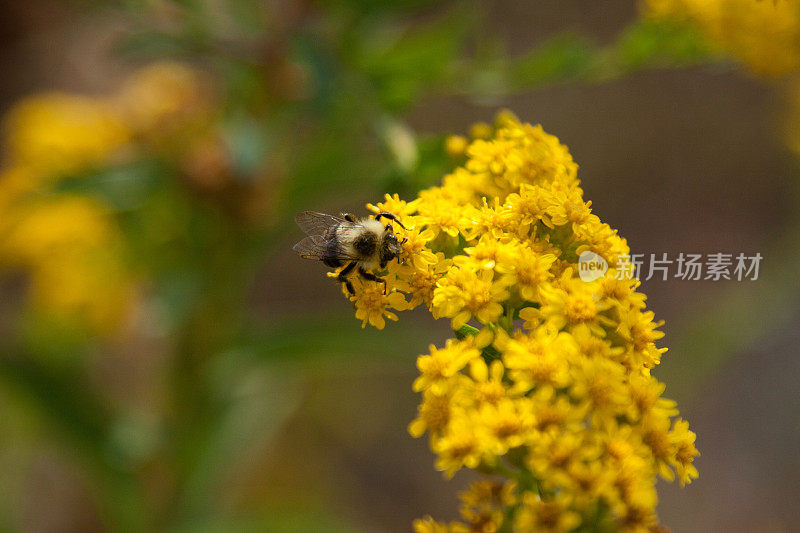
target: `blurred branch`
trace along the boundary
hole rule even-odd
[[[496,51],[487,57],[479,57],[459,63],[454,82],[447,84],[461,94],[476,96],[499,96],[513,94],[546,85],[568,83],[599,83],[619,78],[639,70],[657,68],[681,68],[721,59],[702,35],[693,27],[666,20],[642,19],[634,22],[620,34],[616,42],[607,46],[598,46],[582,35],[566,31],[516,58],[509,57],[500,47],[489,48]]]

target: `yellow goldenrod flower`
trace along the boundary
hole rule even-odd
[[[577,430],[584,423],[586,415],[585,406],[576,405],[572,403],[568,397],[562,394],[558,394],[554,388],[536,388],[532,397],[534,401],[533,408],[535,419],[535,426],[538,432],[545,433],[561,433]]]
[[[553,278],[552,267],[557,258],[553,253],[537,253],[529,247],[522,246],[518,248],[518,252],[515,258],[510,262],[513,266],[510,282],[512,287],[516,289],[522,301],[532,301],[536,299],[539,290],[545,283]]]
[[[468,364],[471,360],[480,357],[480,352],[475,346],[472,340],[457,341],[450,338],[444,348],[438,350],[434,345],[430,345],[430,354],[420,356],[416,362],[421,374],[414,382],[413,387],[415,391],[426,390],[434,386],[442,384],[452,377]]]
[[[501,483],[494,481],[479,481],[471,484],[469,490],[462,492],[459,496],[461,500],[460,514],[468,525],[468,531],[475,532],[496,533],[504,523],[505,510],[517,504],[515,494],[516,486],[514,482]]]
[[[403,256],[409,258],[408,262],[416,268],[421,270],[426,268],[431,265],[436,265],[440,262],[436,254],[426,246],[435,236],[433,231],[429,229],[422,230],[415,228],[408,228],[403,234],[405,241],[403,247]]]
[[[679,419],[675,423],[670,434],[670,438],[675,449],[674,459],[671,463],[674,467],[678,476],[682,486],[690,482],[694,478],[698,477],[698,472],[696,468],[692,463],[694,458],[700,454],[695,447],[694,443],[696,439],[696,435],[688,429],[688,422]]]
[[[529,437],[534,426],[533,411],[531,407],[531,400],[524,398],[503,398],[495,403],[486,403],[479,408],[480,424],[486,428],[491,442],[489,448],[494,456],[502,456],[510,449],[522,445]]]
[[[357,299],[355,299],[356,307],[356,317],[362,320],[362,328],[368,323],[378,329],[382,329],[386,326],[384,317],[394,321],[398,320],[397,315],[388,309],[394,309],[400,311],[406,310],[409,306],[402,294],[397,292],[392,292],[388,294],[384,294],[382,286],[378,285],[373,285],[361,284],[361,290]]]
[[[676,402],[662,397],[666,385],[650,377],[646,377],[641,374],[630,374],[627,388],[630,398],[630,404],[631,410],[628,415],[631,420],[637,420],[651,412],[655,412],[659,418],[667,418],[679,415]]]
[[[485,270],[496,271],[502,273],[509,273],[515,256],[520,252],[521,246],[516,243],[501,242],[496,239],[489,236],[483,236],[475,245],[464,249],[467,255],[459,255],[454,258],[454,263],[459,266],[472,270]]]
[[[469,393],[478,405],[485,403],[495,405],[508,394],[503,379],[505,370],[502,362],[498,360],[493,360],[489,366],[483,359],[474,359],[470,361],[470,375],[473,380],[466,383],[468,386],[472,383],[474,389]]]
[[[436,468],[444,472],[448,477],[452,477],[461,467],[475,468],[479,465],[484,454],[484,450],[488,447],[487,429],[476,421],[477,414],[466,412],[459,416],[454,416],[448,425],[448,430],[441,436],[432,440],[431,447],[438,456],[436,463]]]
[[[559,495],[547,500],[540,499],[531,494],[525,494],[521,508],[517,513],[515,524],[515,529],[519,531],[533,531],[545,533],[565,533],[571,531],[582,522],[578,514],[570,510],[569,496]]]
[[[423,266],[417,267],[406,264],[401,264],[394,262],[389,264],[389,277],[395,279],[395,287],[411,296],[411,300],[408,303],[408,308],[412,309],[423,303],[430,308],[432,303],[437,283],[448,270],[452,264],[452,260],[445,258],[443,252],[437,252],[434,256],[434,262],[429,264],[426,256],[421,256],[421,260],[416,261]]]
[[[514,386],[510,389],[517,392],[528,391],[535,388],[551,387],[557,389],[566,385],[569,381],[569,359],[576,357],[576,345],[569,335],[546,328],[540,328],[530,334],[518,334],[503,344],[503,361],[508,371],[509,377]]]
[[[376,204],[367,204],[367,208],[376,213],[385,212],[389,212],[403,219],[415,213],[420,200],[418,199],[411,202],[402,201],[397,194],[392,195],[386,194],[384,201]],[[412,227],[414,226],[406,223],[406,227]]]
[[[566,329],[572,330],[581,326],[587,326],[595,335],[604,336],[605,332],[602,326],[608,321],[600,313],[609,307],[609,303],[604,301],[600,297],[599,284],[595,282],[585,282],[577,278],[572,277],[572,271],[568,269],[556,283],[543,285],[538,292],[542,303],[540,314],[546,323],[556,330]]]
[[[409,424],[409,431],[412,436],[419,437],[423,435],[426,431],[433,435],[435,435],[447,427],[450,420],[452,397],[452,392],[447,390],[441,391],[436,391],[432,389],[428,389],[423,392],[423,400],[418,409],[418,417]]]
[[[418,519],[413,522],[413,528],[415,533],[471,533],[470,529],[467,525],[456,522],[452,522],[449,524],[440,523],[435,521],[429,515],[423,519]]]
[[[484,324],[496,322],[503,313],[503,307],[501,303],[509,297],[507,289],[508,282],[506,278],[494,279],[494,274],[492,270],[482,270],[478,272],[462,267],[454,267],[440,279],[434,292],[432,311],[436,317],[452,317],[453,329],[457,330],[467,322],[473,318]]]
[[[526,125],[505,111],[492,126],[480,126],[466,150],[466,162],[443,178],[442,185],[422,191],[411,203],[387,195],[384,202],[368,206],[372,211],[394,211],[408,230],[395,229],[408,238],[400,264],[389,265],[384,275],[390,295],[384,297],[381,284],[360,283],[354,297],[357,317],[382,328],[384,316],[397,318],[386,310],[425,305],[435,318],[449,318],[458,338],[417,358],[419,374],[412,387],[423,394],[417,416],[407,428],[415,438],[428,433],[438,469],[451,476],[464,467],[501,477],[504,482],[482,481],[462,497],[461,521],[444,524],[428,518],[414,522],[415,531],[569,531],[601,525],[606,530],[643,531],[656,524],[656,476],[688,482],[697,477],[695,436],[678,416],[675,402],[662,397],[665,387],[649,374],[666,349],[655,345],[663,335],[634,279],[615,280],[619,258],[630,254],[626,241],[592,212],[576,177],[577,167],[566,148],[539,127]],[[604,258],[612,268],[593,281],[583,281],[578,274],[579,255],[587,250]]]

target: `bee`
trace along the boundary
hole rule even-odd
[[[382,212],[370,217],[358,218],[353,214],[343,213],[341,217],[312,211],[304,211],[295,216],[298,225],[308,236],[293,246],[293,250],[306,259],[319,260],[329,267],[336,268],[346,264],[337,276],[337,280],[345,285],[349,294],[355,295],[355,290],[347,276],[355,269],[362,278],[382,284],[386,293],[386,281],[371,272],[377,268],[384,269],[389,261],[399,257],[407,237],[399,241],[390,223],[383,225],[379,219],[383,218],[396,222],[401,228],[406,229],[394,214],[387,212]]]

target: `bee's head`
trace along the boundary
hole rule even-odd
[[[407,236],[401,240],[395,235],[391,226],[388,226],[383,238],[385,250],[390,258],[398,257],[402,251],[402,244],[407,240]]]

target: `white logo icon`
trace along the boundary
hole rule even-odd
[[[581,280],[585,282],[591,282],[604,277],[604,276],[608,269],[608,263],[604,258],[597,254],[588,250],[581,253],[579,257],[578,268],[578,272]]]

